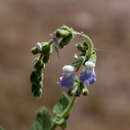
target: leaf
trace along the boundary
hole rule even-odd
[[[37,115],[35,120],[34,121],[33,126],[32,124],[32,129],[30,130],[50,130],[51,129],[52,117],[50,112],[47,108],[43,107],[39,113]]]
[[[63,93],[59,100],[58,99],[58,103],[54,106],[53,111],[54,114],[57,115],[58,115],[64,112],[64,111],[68,106],[70,102],[70,100],[67,94]]]

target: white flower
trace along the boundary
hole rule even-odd
[[[36,46],[39,50],[40,52],[42,49],[42,47],[40,42],[37,42]]]
[[[75,68],[71,65],[65,65],[65,67],[64,65],[62,69],[63,71],[64,72],[71,72],[71,73],[75,71]]]
[[[94,69],[95,65],[96,64],[90,61],[87,61],[86,63],[85,61],[85,65],[88,70],[90,70]]]

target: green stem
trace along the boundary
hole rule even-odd
[[[60,118],[64,118],[69,115],[73,107],[76,102],[76,96],[73,96],[70,104],[69,105],[61,115],[59,115]],[[55,130],[57,126],[57,123],[56,125],[54,121],[51,128],[51,130]]]
[[[71,103],[69,105],[61,115],[58,115],[62,118],[66,118],[64,117],[68,116],[73,107],[76,102],[76,96],[73,96],[72,99]]]

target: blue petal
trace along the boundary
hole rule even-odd
[[[93,84],[95,81],[96,83],[96,75],[94,71],[94,69],[90,71],[90,70],[85,69],[85,70],[82,71],[80,75],[80,80],[83,84],[84,81],[86,81],[88,85]]]
[[[67,72],[65,73],[64,74],[61,78],[60,76],[60,82],[61,86],[65,87],[66,88],[71,88],[76,80],[76,77],[74,73]]]
[[[88,85],[90,85],[96,82],[96,78],[97,77],[93,76],[87,80],[86,81]]]
[[[82,83],[86,80],[90,78],[91,74],[91,71],[89,71],[85,69],[86,70],[83,70],[80,74],[80,80]]]

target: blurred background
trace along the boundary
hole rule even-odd
[[[29,78],[30,73],[33,69],[32,62],[33,57],[31,53],[31,48],[39,41],[48,41],[49,35],[59,27],[64,24],[72,27],[78,31],[82,31],[89,35],[93,40],[97,53],[97,64],[96,68],[97,78],[97,82],[93,85],[89,87],[89,96],[80,98],[72,111],[68,124],[67,130],[130,130],[130,36],[129,38],[130,30],[130,0],[79,0],[37,0],[1,0],[0,3],[0,73],[0,123],[8,130],[29,130],[37,112],[39,111],[41,106],[46,105],[51,110],[53,106],[57,101],[62,91],[67,91],[55,83],[62,72],[62,66],[65,64],[70,64],[72,61],[74,53],[76,49],[74,46],[74,41],[69,45],[60,51],[60,57],[57,57],[55,52],[52,56],[50,62],[46,67],[44,85],[44,96],[41,98],[33,98],[32,96]]]

